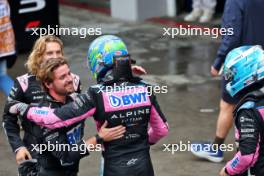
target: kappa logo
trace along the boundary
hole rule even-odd
[[[48,110],[39,110],[37,109],[33,111],[35,113],[33,114],[44,115],[48,115]]]
[[[139,92],[141,93],[136,93],[125,95],[120,96],[112,95],[109,96],[109,100],[112,107],[116,107],[132,105],[139,104],[143,103],[147,101],[147,97],[145,96],[147,96],[146,92]]]
[[[135,165],[138,160],[137,158],[133,158],[127,162],[127,166]]]

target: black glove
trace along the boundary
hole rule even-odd
[[[36,159],[31,159],[33,160],[26,160],[19,165],[18,170],[19,173],[17,174],[20,176],[37,176],[39,169],[39,167]]]

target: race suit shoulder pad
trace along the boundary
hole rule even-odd
[[[253,101],[248,101],[246,102],[240,106],[237,110],[237,112],[243,109],[253,109],[251,108],[255,107],[255,102]]]
[[[255,105],[255,103],[264,98],[264,89],[259,89],[261,90],[254,91],[249,93],[241,99],[239,103],[237,105],[235,111],[234,109],[234,114],[236,114],[239,110],[244,109],[250,109],[254,107]]]
[[[239,112],[242,110],[249,110],[254,108],[256,104],[256,102],[252,101],[246,101],[245,103],[245,101],[239,105],[237,105],[237,106],[233,113],[235,118],[236,117],[237,117]]]
[[[21,87],[24,93],[26,91],[29,85],[29,80],[28,80],[30,76],[29,74],[26,74],[22,75],[16,78]]]

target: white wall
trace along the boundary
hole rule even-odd
[[[111,15],[112,17],[126,20],[131,21],[142,21],[148,18],[154,17],[165,16],[171,16],[169,17],[175,16],[176,12],[176,8],[175,1],[177,0],[111,0]]]

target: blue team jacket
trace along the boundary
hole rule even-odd
[[[227,55],[229,51],[240,46],[247,45],[261,45],[264,49],[264,0],[227,0],[225,6],[224,13],[222,19],[222,28],[233,28],[233,35],[226,35],[222,36],[222,41],[217,53],[217,57],[214,62],[213,65],[218,71],[224,62]]]

